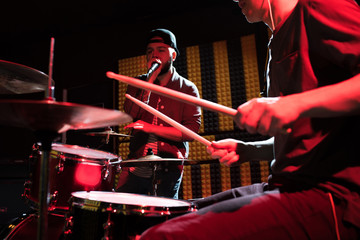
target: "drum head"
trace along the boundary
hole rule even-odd
[[[98,210],[109,209],[109,206],[114,212],[123,213],[134,213],[154,215],[169,215],[177,212],[186,212],[191,211],[191,204],[188,202],[174,199],[159,197],[128,193],[113,192],[93,191],[88,192],[83,191],[79,192],[72,192],[73,201],[73,205],[78,205],[82,208],[88,208],[94,210]]]
[[[94,191],[86,192],[82,191],[80,192],[76,192],[72,193],[72,196],[81,199],[87,200],[91,200],[103,202],[116,204],[137,205],[143,206],[164,207],[186,207],[190,205],[188,202],[174,199],[159,197],[149,196],[137,194],[127,193],[114,192]]]

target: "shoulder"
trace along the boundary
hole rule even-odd
[[[199,92],[197,86],[191,81],[182,76],[175,71],[174,72],[171,83],[166,87],[168,87],[173,89],[179,91],[190,94],[190,95],[199,96]]]
[[[341,17],[348,15],[355,12],[357,20],[360,13],[360,9],[359,5],[355,2],[355,0],[323,0],[299,0],[298,5],[303,8],[307,9],[307,10],[309,14],[318,15],[320,14],[329,18],[341,19]]]

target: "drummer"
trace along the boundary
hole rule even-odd
[[[181,132],[150,113],[141,108],[128,99],[126,99],[124,105],[124,111],[133,117],[134,122],[124,127],[131,130],[133,137],[130,142],[130,153],[127,159],[138,159],[148,154],[152,154],[164,158],[187,159],[189,152],[189,148],[188,141],[193,140]],[[139,79],[162,86],[194,96],[199,97],[199,93],[196,85],[178,74],[173,64],[176,59],[179,55],[175,35],[170,31],[166,29],[155,29],[150,32],[147,38],[146,44],[146,53],[148,73],[137,77]],[[177,199],[182,176],[183,167],[181,161],[168,162],[164,165],[161,165],[155,170],[151,164],[145,163],[139,164],[135,166],[123,167],[119,179],[117,191],[123,192],[162,196]],[[144,102],[193,131],[197,133],[199,129],[201,121],[201,112],[200,108],[149,92],[129,85],[127,91],[128,94]]]

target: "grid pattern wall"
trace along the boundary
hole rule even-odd
[[[174,64],[179,74],[195,83],[199,90],[201,98],[236,109],[239,105],[259,95],[260,89],[255,39],[255,35],[249,35],[240,38],[187,47],[180,50],[181,54]],[[267,181],[269,170],[268,162],[244,163],[237,167],[226,167],[211,159],[206,151],[206,147],[197,141],[192,141],[190,145],[189,159],[202,162],[185,165],[182,184],[179,195],[180,199],[191,199],[205,197],[235,187],[247,185],[257,182]],[[210,141],[228,138],[240,139],[244,141],[254,141],[264,139],[258,135],[251,135],[237,128],[231,117],[202,109],[202,122],[199,134]],[[119,74],[135,77],[146,72],[146,56],[138,56],[119,60]],[[125,98],[126,84],[119,82],[119,110],[123,112],[123,105]],[[127,141],[119,144],[119,154],[125,159],[129,152]],[[120,125],[120,132],[125,133],[123,129]]]

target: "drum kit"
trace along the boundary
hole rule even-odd
[[[75,130],[101,128],[106,127],[106,132],[89,132],[89,136],[102,136],[131,137],[114,132],[109,126],[115,126],[133,121],[131,117],[125,113],[119,111],[66,102],[57,102],[52,98],[54,88],[50,72],[49,76],[37,70],[15,63],[0,60],[0,94],[24,94],[38,92],[45,92],[45,100],[0,99],[0,125],[24,128],[32,130],[40,142],[36,143],[29,159],[32,164],[31,179],[25,183],[24,195],[29,202],[33,204],[34,213],[23,218],[19,218],[17,224],[13,223],[11,227],[3,238],[8,240],[29,239],[133,239],[135,235],[140,235],[146,228],[175,216],[196,210],[189,202],[152,196],[123,193],[113,191],[115,176],[120,171],[122,164],[132,165],[145,162],[155,163],[161,161],[181,161],[177,159],[169,159],[153,158],[123,161],[118,155],[74,145],[61,144],[54,142],[58,135],[69,130]]]

